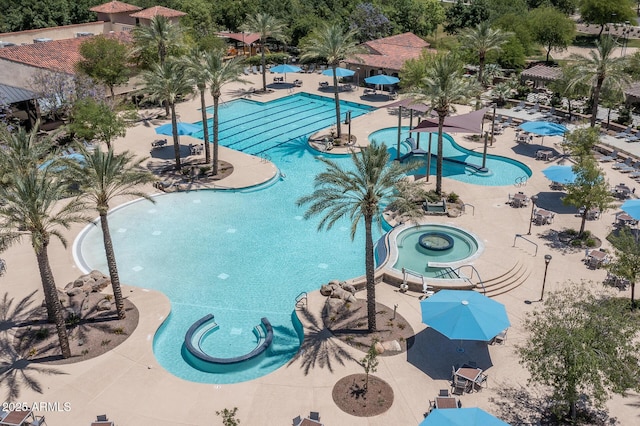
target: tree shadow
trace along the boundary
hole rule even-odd
[[[346,361],[356,361],[341,345],[338,339],[327,329],[319,318],[317,318],[305,308],[297,311],[310,325],[305,328],[305,334],[304,339],[297,354],[291,359],[287,365],[290,366],[299,362],[304,374],[308,375],[309,371],[315,367],[326,368],[333,373],[333,363],[336,362],[344,366]]]
[[[33,312],[33,308],[30,307],[34,304],[33,296],[37,293],[37,289],[18,302],[12,310],[12,306],[14,302],[13,298],[9,299],[9,294],[5,293],[0,303],[0,332],[5,332],[15,327],[21,327],[32,323],[28,320]]]
[[[545,241],[545,245],[550,248],[555,250],[563,254],[573,254],[582,251],[581,248],[572,246],[562,241],[559,236],[561,231],[553,229],[548,229],[543,232],[538,234],[541,239]]]

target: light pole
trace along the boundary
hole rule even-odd
[[[527,235],[531,235],[532,225],[534,213],[536,202],[538,198],[535,194],[531,198],[532,205],[530,218],[529,225],[529,229]]]
[[[552,256],[548,254],[544,256],[545,266],[545,270],[544,274],[543,279],[541,294],[539,301],[539,303],[543,301],[545,286],[547,274],[548,267],[551,260],[552,260]]]

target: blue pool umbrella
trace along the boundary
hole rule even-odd
[[[627,213],[628,215],[637,220],[640,220],[640,200],[636,199],[632,199],[634,200],[628,200],[623,203],[621,207],[621,209]]]
[[[366,78],[365,77],[365,82],[369,84],[380,85],[390,85],[398,83],[400,80],[399,78],[382,74],[381,74],[374,76]]]
[[[552,165],[543,170],[542,171],[546,178],[554,182],[562,184],[570,184],[575,183],[576,175],[571,166]]]
[[[286,74],[287,73],[297,73],[301,71],[301,68],[299,67],[287,64],[281,64],[283,65],[279,65],[270,68],[270,71],[276,73],[282,74],[282,73]]]
[[[339,77],[349,77],[354,75],[355,71],[340,67],[337,67],[335,71],[336,71],[336,76]],[[329,76],[333,76],[333,68],[329,68],[323,71],[322,70],[322,75]]]
[[[567,128],[559,124],[543,121],[532,121],[522,123],[519,127],[523,130],[537,135],[546,136],[560,136],[565,134],[568,130]]]
[[[509,426],[509,424],[499,419],[479,408],[474,407],[472,408],[444,409],[435,409],[421,422],[419,426]]]
[[[441,290],[434,295],[421,301],[422,322],[450,339],[488,341],[510,326],[509,320],[504,305],[477,292],[468,290]]]
[[[77,152],[74,152],[62,155],[62,159],[72,160],[77,162],[81,164],[85,164],[85,157],[81,154]],[[39,166],[37,169],[42,170],[49,166],[54,160],[52,159],[46,161]],[[62,170],[66,167],[60,167],[55,170],[57,171]]]
[[[198,132],[202,130],[202,126],[200,126],[188,123],[178,122],[177,127],[178,135],[191,135]],[[171,136],[173,136],[173,129],[171,123],[167,123],[156,128],[155,130],[156,134]]]

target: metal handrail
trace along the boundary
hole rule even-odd
[[[475,272],[475,275],[476,273],[478,279],[478,283],[482,286],[483,294],[486,294],[486,290],[482,279],[480,275],[478,270],[474,266],[470,264],[466,264],[459,267],[454,270],[459,277],[461,277],[471,284],[473,284],[472,280]],[[471,268],[472,272],[470,277],[465,276],[467,275],[461,274],[462,270],[461,269],[465,267]]]
[[[301,303],[302,299],[303,300],[308,304],[308,297],[307,292],[302,292],[296,296],[295,301],[295,306],[298,307]],[[303,304],[300,306],[304,306]]]
[[[468,206],[472,208],[472,216],[475,216],[475,206],[471,204],[467,203],[465,203],[461,206],[462,208],[462,212],[465,213],[465,207]]]
[[[534,245],[535,246],[535,250],[534,257],[537,256],[538,246],[538,244],[528,239],[521,234],[515,234],[513,245],[514,248],[516,245],[516,241],[519,237],[520,238]]]
[[[529,176],[525,175],[526,176],[520,176],[515,179],[514,186],[518,187],[525,186],[526,186]]]

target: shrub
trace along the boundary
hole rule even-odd
[[[38,340],[43,340],[49,337],[50,332],[48,328],[39,328],[35,333],[35,338]]]
[[[448,194],[447,198],[447,202],[452,203],[457,203],[459,199],[459,197],[456,193],[452,192]]]
[[[124,334],[124,330],[123,327],[117,327],[112,330],[114,335],[120,335]]]

